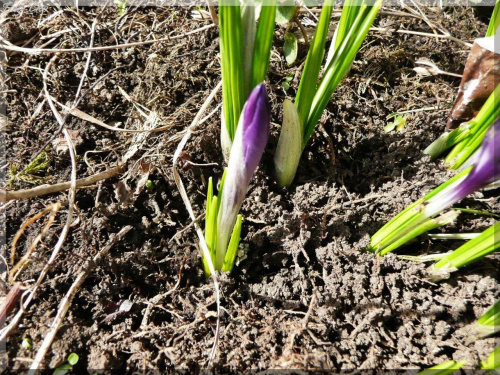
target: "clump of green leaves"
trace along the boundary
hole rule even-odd
[[[48,154],[47,150],[40,153],[36,158],[21,171],[19,171],[19,167],[16,163],[11,165],[9,171],[10,178],[6,185],[10,188],[16,180],[24,181],[36,185],[43,183],[44,179],[38,175],[43,172],[45,172],[49,165],[51,161],[51,159]]]
[[[325,0],[315,32],[311,42],[298,89],[294,105],[284,104],[283,125],[274,160],[278,183],[282,186],[287,186],[291,184],[295,175],[300,157],[310,138],[323,112],[340,82],[349,71],[356,55],[370,28],[382,4],[381,0],[371,2],[364,0],[359,3],[354,0],[347,0],[343,6],[341,18],[324,67],[325,48],[334,1]],[[323,70],[321,80],[320,75]]]
[[[210,254],[212,263],[218,271],[231,272],[234,265],[238,250],[242,226],[242,215],[238,215],[227,249],[223,263],[217,267],[217,222],[220,209],[223,189],[227,170],[225,170],[219,185],[219,191],[217,195],[214,195],[212,177],[209,178],[206,207],[205,228],[205,237]],[[203,258],[203,265],[206,277],[211,275],[207,259]]]
[[[466,164],[478,149],[486,133],[493,123],[500,115],[500,84],[498,84],[481,108],[475,117],[471,120],[462,124],[456,129],[450,132],[445,132],[430,145],[426,148],[425,153],[430,155],[432,159],[435,159],[444,152],[451,148],[451,150],[445,158],[445,163],[452,169],[459,169]],[[496,2],[485,37],[493,37],[500,26],[500,1]]]
[[[221,60],[223,108],[221,132],[221,144],[224,157],[228,159],[243,107],[252,89],[265,80],[269,64],[275,24],[276,10],[275,2],[271,0],[271,5],[264,5],[257,7],[253,0],[245,0],[241,8],[238,0],[221,0],[219,8],[220,52]]]
[[[456,170],[464,166],[469,159],[479,148],[486,134],[494,122],[500,115],[500,83],[491,94],[474,119],[466,123],[461,124],[458,128],[450,132],[446,132],[443,134],[424,150],[424,153],[430,155],[432,159],[436,159],[440,155],[446,151],[451,149],[445,159],[445,163],[452,169]]]
[[[372,236],[368,250],[382,256],[392,251],[418,236],[429,231],[453,222],[459,214],[455,211],[447,212],[435,218],[436,214],[430,215],[426,215],[424,209],[431,201],[435,201],[439,202],[443,201],[442,196],[460,181],[466,177],[472,168],[470,167],[455,176],[439,186],[423,197],[412,204],[393,218]]]
[[[294,76],[290,74],[284,78],[284,79],[281,84],[284,90],[288,90],[290,87],[290,82],[293,80]]]

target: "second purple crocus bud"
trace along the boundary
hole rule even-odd
[[[468,175],[454,186],[450,187],[447,191],[437,195],[433,199],[428,201],[428,205],[425,208],[426,217],[430,217],[462,199],[468,195],[500,179],[500,117],[490,128],[484,138],[478,153],[474,167]]]
[[[255,87],[251,93],[242,111],[231,149],[217,220],[217,237],[215,270],[220,270],[223,265],[229,240],[239,211],[248,189],[251,178],[260,161],[268,140],[270,124],[270,106],[264,83]]]

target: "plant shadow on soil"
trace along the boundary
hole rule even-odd
[[[337,90],[302,157],[295,182],[286,190],[273,181],[272,155],[276,145],[283,99],[295,96],[299,67],[287,67],[282,59],[272,58],[268,84],[274,119],[269,146],[242,208],[244,219],[242,247],[247,253],[232,273],[221,278],[223,312],[216,368],[232,372],[273,369],[316,369],[336,371],[424,368],[450,359],[467,360],[471,369],[495,347],[492,337],[466,344],[468,326],[498,298],[498,258],[489,258],[452,275],[449,280],[434,284],[426,278],[424,264],[412,263],[391,255],[381,258],[364,251],[370,235],[401,210],[451,175],[438,163],[430,163],[421,152],[441,131],[458,86],[457,79],[437,77],[421,79],[412,71],[414,59],[426,55],[448,71],[461,72],[467,52],[452,41],[408,35],[370,33],[349,74]],[[8,367],[17,372],[30,366],[18,358],[34,358],[63,296],[86,260],[109,242],[110,236],[129,224],[134,228],[83,283],[43,365],[55,369],[73,351],[81,357],[74,370],[169,371],[180,370],[195,373],[205,366],[214,339],[215,305],[213,287],[201,270],[197,238],[173,180],[172,155],[187,126],[220,77],[217,31],[213,28],[168,43],[93,53],[86,86],[95,84],[78,109],[112,125],[141,128],[147,121],[137,108],[155,112],[159,126],[171,125],[165,132],[149,134],[127,164],[127,174],[76,192],[77,221],[32,306],[8,341]],[[33,8],[12,11],[2,35],[11,42],[37,48],[47,41],[43,37],[59,32],[49,46],[87,47],[90,36],[85,24],[98,20],[97,46],[180,34],[211,23],[197,18],[188,8],[132,8],[120,19],[113,8],[83,8],[78,11]],[[43,102],[41,73],[26,66],[45,68],[52,55],[29,55],[9,54],[6,86],[9,122],[5,137],[7,163],[25,166],[57,128],[53,115]],[[203,213],[208,176],[221,177],[222,165],[219,143],[219,110],[191,138],[183,154],[181,175],[196,213]],[[101,129],[72,116],[66,126],[78,134],[78,178],[91,175],[122,159],[135,142],[133,136]],[[487,29],[472,8],[425,9],[427,16],[464,41],[472,41]],[[84,54],[62,54],[48,81],[50,94],[62,103],[73,98],[85,64]],[[62,194],[13,203],[6,210],[6,250],[21,224],[52,202],[67,199]],[[36,279],[58,237],[67,213],[64,208],[20,280],[29,285]],[[42,175],[49,182],[68,181],[70,172],[69,156],[50,145],[50,164]],[[431,32],[427,24],[418,18],[380,15],[375,24]],[[408,115],[404,132],[385,133],[383,129],[391,112],[437,106],[437,111],[419,111]],[[423,236],[397,253],[416,254],[445,251],[459,243],[435,244]],[[464,206],[498,213],[498,200],[493,192],[465,200]],[[493,220],[464,214],[450,231],[471,231],[485,228]],[[27,228],[16,249],[19,258],[46,224],[40,221]],[[277,27],[274,55],[281,57],[284,29]],[[285,75],[297,74],[286,92],[280,84]],[[20,347],[24,336],[33,339],[33,351]],[[153,189],[141,188],[140,179],[147,174]],[[29,183],[16,179],[15,189],[30,187]],[[220,98],[208,110],[215,111]],[[129,310],[119,308],[133,302]]]

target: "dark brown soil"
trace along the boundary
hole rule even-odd
[[[243,205],[244,225],[241,244],[248,253],[230,275],[223,276],[221,331],[215,368],[234,371],[278,369],[366,370],[425,368],[451,359],[467,361],[466,368],[473,369],[495,348],[494,337],[467,344],[463,328],[476,320],[498,297],[498,258],[489,257],[452,275],[451,279],[434,284],[425,277],[426,265],[399,259],[393,254],[380,258],[363,251],[371,235],[396,213],[450,176],[440,163],[431,163],[421,151],[444,130],[448,110],[452,105],[460,79],[447,76],[419,77],[412,69],[417,58],[428,57],[446,71],[461,73],[469,48],[451,40],[403,34],[370,33],[349,74],[338,89],[302,157],[295,182],[289,189],[280,189],[273,180],[272,157],[277,141],[283,99],[294,97],[302,68],[285,66],[282,50],[284,28],[277,29],[267,88],[272,100],[273,126],[269,146]],[[12,371],[27,369],[41,344],[65,294],[86,261],[104,247],[113,235],[129,224],[134,228],[111,251],[83,283],[42,365],[55,369],[73,352],[81,356],[75,371],[119,370],[130,373],[154,370],[188,370],[191,374],[206,367],[215,332],[216,308],[212,282],[203,278],[197,238],[172,176],[172,155],[187,126],[220,78],[216,27],[168,42],[92,53],[79,109],[111,126],[143,129],[148,123],[144,115],[157,116],[155,126],[170,126],[166,131],[139,136],[107,130],[70,115],[65,126],[73,131],[78,153],[77,178],[87,177],[117,164],[135,146],[136,152],[126,163],[126,174],[77,191],[75,220],[61,252],[18,327],[7,339],[7,365]],[[12,43],[28,47],[63,48],[88,47],[91,23],[96,19],[95,46],[113,45],[178,35],[212,23],[194,18],[197,12],[186,8],[130,8],[122,19],[114,8],[55,9],[30,7],[6,12],[1,35]],[[8,172],[15,164],[21,172],[59,128],[43,92],[43,71],[54,54],[5,53],[2,93],[7,105],[7,126],[2,131],[6,149],[6,167],[3,162],[4,184],[13,189],[30,188],[35,184],[69,181],[71,169],[68,150],[51,141],[46,151],[48,165],[30,178],[10,178]],[[196,214],[202,214],[208,177],[220,178],[223,164],[219,143],[220,109],[191,138],[183,156],[182,176]],[[57,57],[47,79],[49,94],[60,103],[72,105],[88,55],[81,53],[64,53]],[[427,17],[467,43],[485,34],[487,18],[471,7],[422,8]],[[68,201],[65,193],[14,202],[1,210],[6,217],[4,256],[9,259],[13,238],[23,223],[54,201]],[[63,208],[19,279],[28,287],[33,285],[51,253],[66,220],[67,207]],[[459,242],[432,242],[425,235],[396,253],[416,255],[443,252],[457,247]],[[380,14],[374,25],[433,33],[422,19]],[[459,206],[500,213],[495,191],[478,193]],[[481,231],[494,220],[463,213],[449,232]],[[17,245],[16,256],[19,260],[46,224],[43,218],[27,228]],[[383,132],[390,113],[411,109],[403,132]],[[147,172],[154,188],[147,189],[139,183]],[[288,74],[296,75],[286,92],[281,84]],[[129,311],[119,312],[119,305],[128,300],[134,303]],[[21,348],[25,337],[32,338],[33,350]],[[301,46],[299,58],[304,58],[308,48]],[[221,100],[220,95],[208,110],[214,110]]]

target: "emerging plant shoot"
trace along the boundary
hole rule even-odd
[[[325,47],[333,5],[333,0],[325,0],[314,36],[311,43],[298,89],[294,109],[285,101],[282,130],[274,160],[278,183],[283,186],[287,186],[291,184],[295,176],[301,154],[313,132],[323,112],[341,80],[349,71],[353,61],[375,18],[383,0],[376,0],[373,5],[369,5],[370,1],[362,0],[360,5],[356,0],[347,0],[343,8],[338,30],[332,44],[328,58],[324,68],[324,73],[319,83],[318,81],[325,52]]]
[[[477,156],[475,165],[464,170],[403,211],[399,214],[372,236],[368,250],[372,251],[380,255],[384,255],[419,235],[433,229],[447,224],[454,220],[459,212],[451,211],[437,217],[436,216],[455,203],[472,193],[500,179],[500,153],[498,149],[500,142],[500,118],[493,125],[485,136]]]
[[[455,271],[460,268],[480,259],[496,251],[500,250],[500,237],[498,233],[500,229],[500,223],[497,223],[487,229],[477,237],[467,242],[451,253],[444,256],[435,264],[430,267],[429,270],[430,275],[434,278],[447,278],[451,272]]]
[[[252,91],[243,109],[235,135],[229,158],[228,166],[221,181],[218,195],[213,197],[213,186],[211,178],[208,187],[205,227],[205,237],[215,270],[227,272],[232,270],[236,257],[240,236],[242,219],[239,211],[249,186],[250,181],[259,163],[268,140],[270,123],[270,108],[269,101],[264,84],[259,84]],[[207,260],[203,259],[206,276],[209,276]]]

